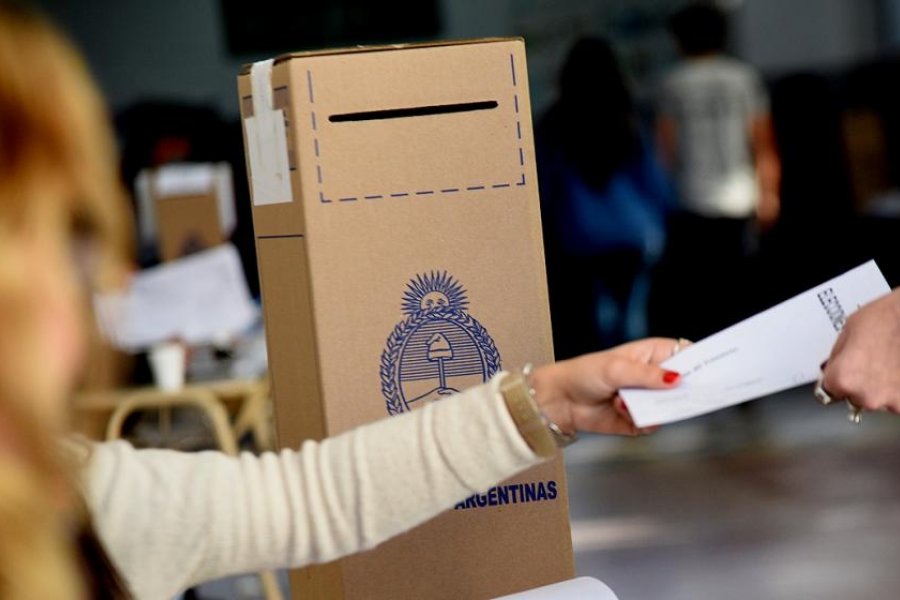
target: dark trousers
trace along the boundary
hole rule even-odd
[[[708,218],[688,213],[679,213],[670,219],[666,251],[654,275],[650,301],[649,334],[685,338],[697,341],[751,315],[758,307],[759,290],[762,283],[756,265],[755,237],[752,219]]]
[[[625,316],[627,312],[635,281],[644,266],[641,252],[624,250],[609,252],[589,257],[566,255],[548,255],[548,281],[555,356],[558,360],[601,350],[627,340]],[[601,298],[615,307],[616,316],[602,327],[598,320],[598,302]]]

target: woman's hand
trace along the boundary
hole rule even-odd
[[[671,357],[680,344],[676,340],[665,338],[650,338],[625,344],[606,351],[589,354],[536,368],[532,375],[532,383],[538,405],[547,417],[567,433],[578,431],[625,435],[636,435],[650,432],[656,428],[641,429],[635,426],[618,393],[619,389],[629,387],[663,389],[674,387],[680,380],[679,374],[659,367],[659,363]]]

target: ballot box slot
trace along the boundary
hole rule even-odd
[[[473,102],[393,108],[329,115],[328,120],[335,123],[395,119],[472,112],[496,109],[498,105],[497,100]]]

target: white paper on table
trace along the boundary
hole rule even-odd
[[[161,341],[178,338],[190,344],[212,343],[247,330],[258,319],[259,309],[252,300],[246,284],[238,253],[232,245],[226,244],[137,273],[126,292],[95,296],[95,308],[101,333],[116,347],[132,351],[143,349]]]
[[[591,577],[582,576],[577,578],[497,598],[494,600],[583,600],[587,599],[596,600],[618,600],[618,598],[608,586],[599,580]]]
[[[846,318],[861,306],[889,292],[891,288],[873,260],[685,348],[663,363],[663,367],[682,373],[682,381],[677,388],[666,390],[622,390],[621,394],[636,425],[643,427],[683,420],[814,381],[819,377],[820,366],[828,357]]]

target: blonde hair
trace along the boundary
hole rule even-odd
[[[30,351],[34,338],[29,275],[15,260],[14,245],[38,230],[58,244],[73,246],[83,239],[92,241],[91,284],[102,287],[116,284],[124,274],[131,236],[131,227],[118,177],[114,140],[103,104],[77,51],[44,19],[7,1],[0,0],[0,315],[4,322],[0,345],[0,598],[83,598],[90,592],[75,546],[75,532],[80,525],[78,510],[60,508],[78,504],[69,471],[57,451],[55,433],[42,419],[37,407],[47,405],[46,391],[34,384],[42,378],[38,352]],[[15,437],[15,453],[1,446]]]

